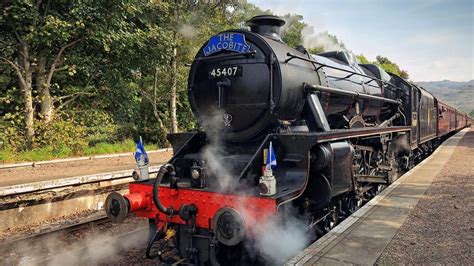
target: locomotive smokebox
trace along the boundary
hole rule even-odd
[[[251,28],[251,31],[270,38],[278,41],[282,42],[280,31],[281,26],[285,24],[284,20],[276,16],[270,15],[262,15],[254,17],[245,23]]]

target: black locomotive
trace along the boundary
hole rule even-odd
[[[372,64],[360,64],[351,53],[344,51],[309,54],[302,46],[292,50],[280,38],[280,28],[285,22],[277,16],[256,16],[247,23],[251,30],[229,30],[215,35],[200,49],[191,66],[188,85],[189,101],[203,131],[168,135],[175,153],[172,159],[160,169],[155,179],[139,181],[130,184],[130,193],[124,196],[114,193],[107,199],[106,210],[112,221],[122,221],[129,212],[150,219],[151,234],[146,252],[148,257],[159,256],[162,261],[201,264],[233,264],[246,263],[250,260],[261,262],[266,256],[258,251],[252,253],[253,245],[265,230],[264,224],[275,217],[291,214],[302,222],[303,229],[314,238],[322,235],[397,178],[400,172],[409,169],[433,150],[443,138],[467,125],[467,116],[454,109],[454,126],[440,132],[440,121],[444,122],[448,108],[425,90]]]

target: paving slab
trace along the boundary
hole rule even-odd
[[[376,206],[371,210],[370,215],[371,219],[381,220],[385,220],[394,222],[401,223],[405,220],[409,213],[410,209],[397,207],[380,206]],[[359,217],[357,214],[355,217]]]
[[[351,265],[353,264],[340,260],[339,260],[328,258],[319,258],[318,260],[314,260],[316,261],[311,260],[306,264],[304,265],[316,265],[314,264],[320,265],[324,265],[331,266],[335,265],[337,266],[341,265],[343,266],[347,265]]]
[[[429,188],[430,184],[424,183],[405,183],[401,184],[393,191],[391,195],[402,197],[416,198],[418,199],[422,197],[427,188]]]
[[[419,198],[413,197],[402,197],[392,194],[390,196],[382,200],[378,203],[378,206],[391,207],[404,208],[409,209],[413,209],[417,202],[418,202]],[[424,193],[426,189],[418,191],[418,193]]]
[[[464,129],[446,141],[428,158],[401,177],[390,186],[351,216],[346,219],[334,229],[286,263],[286,265],[346,265],[350,264],[363,265],[370,265],[374,264],[407,218],[418,202],[423,196],[433,180],[442,170],[444,166],[451,156],[459,141],[469,129]]]

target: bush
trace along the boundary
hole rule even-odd
[[[93,144],[101,142],[112,142],[117,140],[115,135],[118,127],[114,122],[110,114],[102,110],[89,110],[84,112],[77,116],[76,120],[78,124],[85,125],[85,133],[87,137],[89,144]]]
[[[106,154],[113,153],[129,152],[133,152],[135,150],[136,144],[133,140],[129,139],[123,141],[115,143],[106,143],[104,142],[98,143],[93,146],[86,148],[84,152],[85,155]]]
[[[22,131],[15,127],[6,127],[3,133],[4,148],[9,150],[11,151],[15,151],[24,150],[26,147],[26,142],[25,140],[23,131]]]
[[[82,155],[88,144],[86,137],[86,129],[81,125],[70,119],[65,119],[59,118],[46,125],[42,122],[37,123],[37,126],[35,143],[37,147],[50,147],[52,154],[56,157],[61,157],[73,155]]]
[[[0,150],[0,162],[6,163],[15,161],[15,156],[14,152],[8,149],[2,149],[4,150]]]

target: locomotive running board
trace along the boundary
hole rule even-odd
[[[284,137],[282,138],[291,137],[297,137],[308,138],[312,139],[315,143],[322,143],[332,141],[364,137],[369,137],[377,135],[392,133],[401,132],[407,132],[411,130],[411,127],[407,126],[396,126],[398,127],[376,128],[348,129],[338,130],[333,130],[325,132],[309,133],[288,133],[278,134],[278,137]]]

